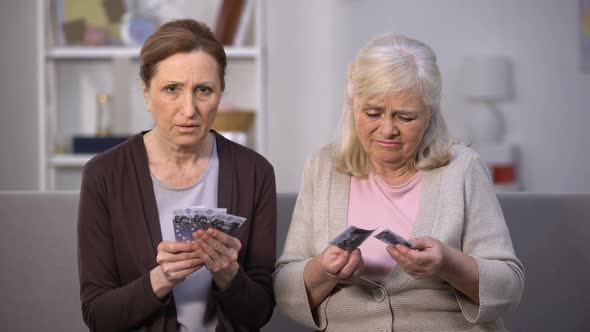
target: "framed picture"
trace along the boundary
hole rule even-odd
[[[50,45],[61,45],[98,46],[115,45],[120,44],[120,28],[122,17],[125,12],[125,5],[124,0],[51,0],[51,12],[50,23],[52,27],[48,37]]]

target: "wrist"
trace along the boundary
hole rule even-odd
[[[454,253],[452,249],[448,247],[443,245],[442,248],[442,255],[441,264],[437,273],[440,278],[448,282],[449,276],[454,274],[453,269],[453,263],[454,257],[453,259]]]
[[[174,286],[174,284],[167,280],[160,266],[158,266],[150,271],[150,280],[153,292],[160,301],[167,296],[170,292]]]
[[[468,273],[472,270],[471,267],[476,264],[474,258],[456,249],[445,246],[443,250],[443,257],[441,266],[438,273],[440,278],[452,284],[456,283],[459,275],[462,278],[472,278],[472,274]]]
[[[213,279],[216,285],[220,290],[224,290],[228,288],[233,280],[237,274],[239,270],[239,264],[236,262],[232,262],[227,268],[216,272],[212,272]]]
[[[311,279],[310,282],[317,285],[322,284],[333,284],[334,287],[338,284],[339,280],[338,276],[329,272],[325,270],[321,263],[321,257],[316,255],[312,260],[308,262],[305,269],[309,278]]]

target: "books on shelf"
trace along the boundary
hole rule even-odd
[[[234,43],[235,46],[242,46],[245,44],[246,38],[250,28],[252,19],[253,13],[255,9],[255,0],[245,0],[244,10],[240,19]]]
[[[255,0],[223,0],[219,9],[215,25],[215,33],[218,39],[225,45],[235,45],[240,46],[244,44],[252,18],[255,5]]]

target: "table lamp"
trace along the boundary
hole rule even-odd
[[[499,102],[506,101],[512,98],[512,69],[511,64],[507,58],[500,56],[470,56],[464,58],[463,65],[464,90],[466,99],[471,103],[473,108],[471,114],[470,125],[472,140],[475,145],[497,144],[502,142],[504,138],[506,128],[504,118],[498,106]]]

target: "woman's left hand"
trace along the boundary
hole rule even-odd
[[[405,272],[418,279],[436,276],[443,267],[447,250],[447,247],[438,240],[431,237],[422,237],[411,239],[414,245],[414,250],[399,244],[394,246],[388,246],[387,250],[394,260],[402,267]]]
[[[192,248],[200,255],[206,266],[211,272],[216,285],[221,289],[227,288],[239,270],[239,265],[237,261],[238,257],[238,253],[241,248],[241,243],[238,239],[213,228],[206,230],[199,230],[193,234],[195,241]]]

